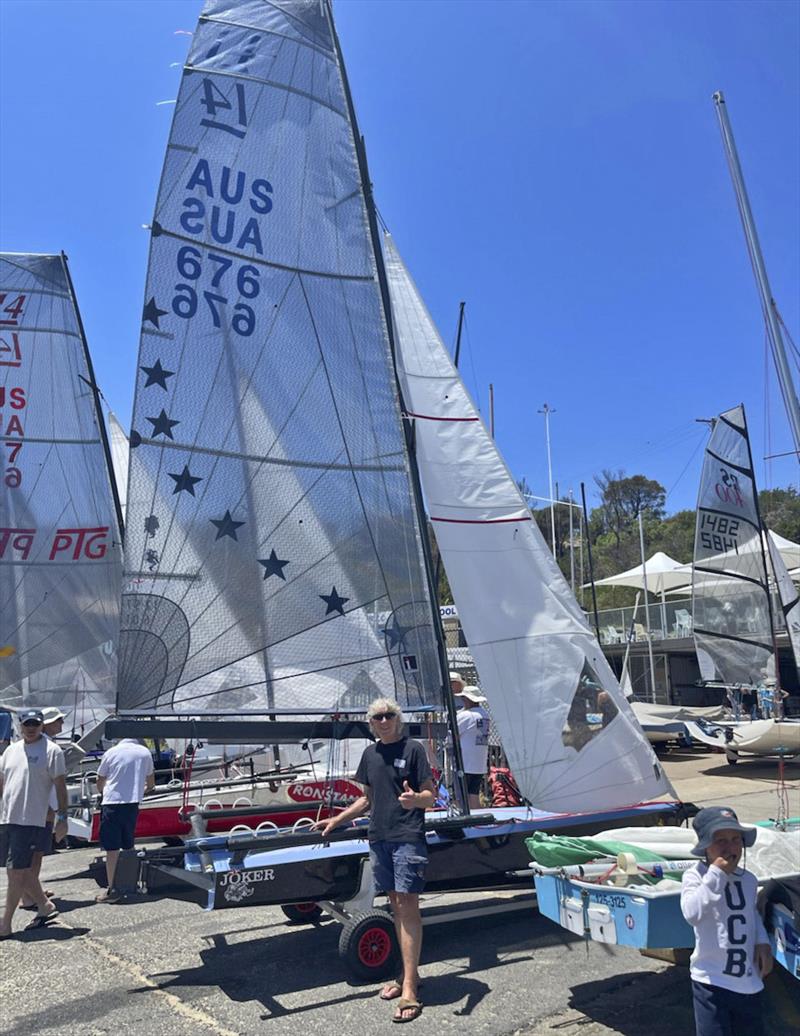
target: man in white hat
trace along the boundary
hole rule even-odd
[[[38,882],[44,856],[52,851],[53,830],[56,813],[58,809],[57,795],[55,786],[51,789],[46,822],[41,834],[38,848],[33,855],[30,869],[33,876]],[[65,715],[61,710],[53,706],[41,708],[43,719],[42,733],[52,741],[62,732]],[[22,898],[21,908],[28,910],[37,910],[37,905],[29,895],[25,894]],[[50,899],[55,895],[54,891],[50,889],[44,889],[45,896]]]
[[[471,810],[481,807],[479,793],[487,771],[490,718],[483,704],[487,701],[476,686],[464,685],[463,680],[460,690],[453,689],[456,704],[460,706],[457,716],[457,721],[468,794],[468,805]],[[451,688],[454,681],[451,673]]]

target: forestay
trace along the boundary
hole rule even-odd
[[[442,681],[390,350],[352,122],[328,6],[315,0],[276,2],[207,2],[183,73],[152,228],[131,440],[119,708],[192,713],[364,707],[377,693],[395,695],[403,705],[440,702]]]
[[[619,807],[672,791],[622,692],[504,462],[484,426],[393,243],[388,235],[385,241],[386,264],[397,334],[398,364],[405,408],[415,422],[416,455],[431,521],[478,674],[512,770],[524,795],[538,808],[556,811],[583,811]]]
[[[121,576],[121,533],[114,501],[101,415],[97,410],[94,380],[64,255],[0,254],[0,479],[0,697],[6,706],[56,704],[73,714],[77,725],[113,708]]]
[[[744,410],[741,405],[719,415],[715,420],[705,454],[698,498],[693,575],[693,630],[702,679],[735,685],[758,686],[766,676],[774,676],[773,644],[767,573],[757,506],[753,468]]]

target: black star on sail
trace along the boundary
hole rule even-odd
[[[181,473],[168,473],[170,478],[174,480],[176,484],[173,491],[173,495],[183,491],[189,492],[192,496],[196,496],[194,486],[204,479],[201,477],[192,477],[189,471],[188,465],[185,465]]]
[[[175,372],[166,369],[162,367],[160,359],[157,359],[152,367],[142,366],[139,368],[148,376],[145,384],[145,388],[157,385],[167,391],[167,386],[166,379],[174,375]]]
[[[143,322],[147,321],[151,323],[158,329],[160,329],[159,321],[161,316],[166,315],[168,311],[160,309],[156,304],[154,296],[151,297],[144,307],[143,316]]]
[[[392,626],[385,627],[382,631],[388,639],[390,648],[402,643],[406,636],[410,632],[411,627],[403,627],[395,617]]]
[[[290,563],[288,560],[282,560],[278,559],[274,548],[267,559],[259,559],[259,564],[263,566],[265,570],[263,579],[265,580],[274,574],[285,581],[286,577],[283,572],[283,568]]]
[[[344,614],[344,605],[350,598],[341,597],[337,592],[335,584],[330,595],[317,595],[327,604],[326,615],[336,612],[343,616]]]
[[[224,517],[221,519],[210,519],[210,521],[218,530],[214,541],[217,541],[223,537],[227,536],[238,542],[237,529],[245,524],[245,522],[238,522],[233,520],[230,511],[226,510]]]
[[[153,426],[153,436],[164,435],[174,441],[174,437],[172,433],[172,428],[179,424],[179,420],[170,420],[163,409],[157,418],[149,417],[145,417]]]

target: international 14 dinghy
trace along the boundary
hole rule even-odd
[[[788,758],[800,755],[800,720],[784,718],[779,668],[776,664],[775,622],[771,586],[776,585],[781,598],[797,665],[800,639],[793,629],[798,620],[798,597],[779,552],[766,546],[772,542],[762,526],[744,408],[740,405],[721,414],[714,421],[704,460],[698,501],[693,574],[693,630],[702,679],[709,685],[726,687],[735,709],[733,723],[686,722],[692,738],[723,749],[732,764],[743,754]],[[745,695],[760,706],[764,717],[753,722],[742,704]]]
[[[670,786],[462,384],[391,241],[382,247],[366,164],[329,3],[316,0],[208,0],[183,73],[153,226],[132,435],[118,712],[109,729],[130,735],[147,728],[284,744],[311,736],[332,737],[329,769],[334,772],[345,741],[369,733],[360,718],[377,696],[394,696],[411,721],[409,729],[438,759],[450,804],[428,817],[429,889],[476,889],[521,883],[528,873],[524,837],[539,829],[585,833],[609,826],[676,822],[682,814]],[[279,903],[293,916],[313,917],[321,904],[344,923],[342,952],[361,974],[383,974],[391,965],[392,922],[384,911],[374,912],[365,827],[336,831],[326,845],[317,833],[301,830],[204,836],[208,809],[191,816],[197,836],[176,852],[157,850],[122,854],[117,882],[194,900],[209,909]],[[456,727],[432,576],[422,489],[477,667],[517,780],[531,807],[463,816],[458,741],[444,760],[447,730]]]

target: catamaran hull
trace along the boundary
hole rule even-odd
[[[216,848],[216,839],[208,838],[197,841],[198,852],[187,854],[184,868],[159,860],[149,861],[146,856],[140,864],[139,879],[148,891],[191,900],[210,910],[241,906],[285,905],[301,902],[345,902],[353,898],[361,887],[363,870],[368,861],[369,847],[366,839],[304,847],[249,852],[242,861],[237,861],[235,852]],[[536,831],[575,835],[591,835],[614,823],[641,826],[679,822],[683,815],[679,803],[648,803],[621,810],[590,814],[555,814],[522,808],[491,810],[495,821],[485,826],[467,827],[453,833],[431,832],[427,834],[429,861],[426,871],[426,892],[487,889],[530,884],[529,857],[524,841]]]

